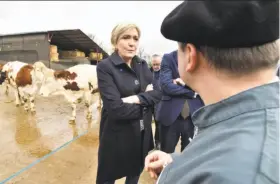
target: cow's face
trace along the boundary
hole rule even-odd
[[[5,64],[2,68],[2,72],[11,72],[12,70],[12,62],[9,62]]]
[[[5,83],[5,81],[8,77],[8,72],[12,71],[11,70],[11,63],[9,62],[7,63],[6,64],[1,66],[0,69],[0,86],[4,81]]]
[[[6,79],[6,73],[4,72],[2,72],[3,66],[4,65],[0,64],[0,86]]]
[[[42,96],[46,97],[53,94],[57,93],[63,89],[61,86],[60,82],[57,80],[55,78],[53,74],[53,70],[52,72],[45,73],[45,74],[42,81],[42,86],[41,86],[39,94]]]
[[[0,85],[7,79],[7,75],[6,72],[2,72],[1,70],[0,77]]]

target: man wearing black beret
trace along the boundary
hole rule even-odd
[[[151,176],[158,179],[158,184],[275,184],[279,182],[279,78],[275,76],[279,55],[279,1],[274,0],[252,1],[220,1],[185,1],[172,11],[164,20],[161,27],[161,32],[165,38],[178,42],[178,66],[180,75],[184,82],[202,96],[205,106],[197,110],[192,116],[193,123],[198,128],[198,132],[193,140],[182,153],[169,154],[159,151],[154,151],[146,157],[145,168]]]

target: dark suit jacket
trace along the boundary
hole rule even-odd
[[[175,84],[173,84],[173,80],[180,77],[179,75],[178,68],[177,55],[177,51],[172,52],[164,55],[162,60],[160,74],[160,84],[162,92],[162,97],[161,101],[158,106],[156,120],[160,122],[163,125],[168,126],[175,122],[182,110],[184,104],[187,98],[190,109],[190,115],[199,108],[204,105],[199,95],[194,99],[195,92],[185,85],[185,87]]]

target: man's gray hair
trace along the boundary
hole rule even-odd
[[[161,55],[157,54],[153,54],[152,57],[153,58],[157,57],[161,57]]]
[[[212,47],[204,46],[199,47],[198,49],[207,60],[211,66],[218,70],[223,70],[228,71],[233,74],[246,74],[258,71],[259,70],[267,68],[272,68],[277,66],[279,58],[279,41],[277,40],[263,45],[247,48],[216,48]],[[181,49],[185,48],[186,44],[180,44]]]

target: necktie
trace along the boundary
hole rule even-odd
[[[181,116],[185,119],[189,116],[190,112],[189,110],[189,106],[187,100],[186,100],[184,104],[183,108],[181,112]]]

